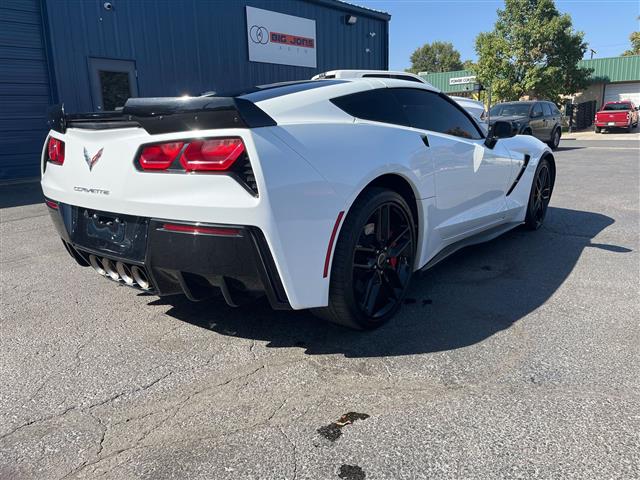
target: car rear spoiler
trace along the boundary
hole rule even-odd
[[[158,134],[185,131],[224,128],[253,128],[277,125],[273,119],[253,103],[245,99],[233,97],[179,97],[133,98],[128,99],[121,111],[66,114],[62,103],[48,108],[48,124],[50,129],[64,134],[68,128],[77,128],[95,130],[122,128],[142,128],[151,134]]]

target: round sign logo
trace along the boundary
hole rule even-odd
[[[254,43],[261,44],[267,44],[269,40],[269,32],[265,27],[261,26],[253,25],[250,29],[249,34],[251,39]]]

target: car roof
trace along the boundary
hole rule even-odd
[[[369,70],[347,69],[340,69],[320,73],[311,78],[313,79],[328,78],[338,78],[342,79],[355,78],[381,78],[377,76],[388,75],[393,75],[406,77],[410,77],[416,81],[416,82],[427,83],[423,78],[413,73],[401,71],[381,70]]]

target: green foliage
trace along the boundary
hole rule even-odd
[[[412,65],[407,71],[412,73],[425,72],[433,73],[438,72],[444,72],[462,69],[463,65],[460,58],[460,53],[455,49],[451,43],[436,41],[430,44],[425,44],[414,51],[410,58]]]
[[[474,70],[482,84],[491,85],[494,98],[502,100],[515,100],[526,95],[538,98],[546,98],[557,101],[560,95],[574,93],[586,87],[590,70],[576,66],[582,58],[587,48],[582,32],[574,32],[570,15],[558,13],[553,0],[505,0],[505,10],[498,10],[498,18],[493,31],[479,34],[476,40],[476,50],[479,60]]]
[[[640,31],[636,31],[631,33],[629,37],[632,49],[627,50],[622,54],[623,56],[640,55]],[[640,17],[637,18],[640,20]]]

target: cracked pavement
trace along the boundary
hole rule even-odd
[[[536,233],[515,230],[490,243],[468,248],[413,280],[408,302],[394,322],[376,332],[358,333],[327,325],[305,312],[273,312],[264,300],[233,310],[217,299],[194,304],[181,297],[159,299],[100,279],[91,269],[76,266],[57,239],[36,184],[0,186],[0,380],[0,479],[316,479],[349,478],[385,479],[442,478],[640,478],[640,399],[639,142],[615,139],[595,141],[565,140],[557,153],[558,179],[545,227]],[[349,412],[360,412],[370,417],[343,426],[338,440],[328,441],[317,430]]]

